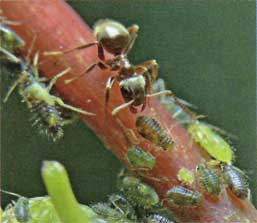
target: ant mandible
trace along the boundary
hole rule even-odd
[[[172,91],[166,90],[151,94],[151,84],[158,76],[158,65],[156,60],[150,60],[137,65],[132,65],[129,61],[127,57],[128,54],[132,48],[138,35],[139,25],[133,25],[127,28],[120,23],[109,19],[104,19],[97,22],[94,27],[94,31],[97,41],[86,43],[65,51],[59,52],[46,52],[45,55],[61,55],[77,49],[84,49],[96,45],[98,50],[98,61],[88,66],[82,74],[66,81],[66,84],[78,79],[86,73],[88,73],[97,66],[101,69],[107,69],[110,71],[117,71],[117,75],[109,77],[106,83],[105,94],[105,105],[107,106],[110,96],[110,91],[115,81],[118,81],[121,93],[125,101],[125,103],[112,110],[112,115],[117,115],[122,110],[129,107],[131,112],[136,113],[137,111],[136,106],[142,105],[141,111],[143,111],[146,105],[146,98],[157,96],[163,94],[173,95]],[[113,58],[109,59],[105,58],[104,50],[113,55]],[[150,75],[149,69],[153,70]]]

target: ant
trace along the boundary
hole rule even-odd
[[[110,91],[115,81],[118,81],[121,93],[125,101],[125,103],[113,109],[112,114],[114,116],[118,114],[122,110],[128,107],[132,113],[137,113],[137,108],[135,107],[142,105],[141,110],[142,112],[145,108],[146,104],[146,98],[165,94],[168,95],[173,95],[172,91],[166,90],[151,94],[151,84],[158,76],[158,65],[156,60],[150,60],[137,65],[132,65],[127,57],[135,42],[138,35],[139,27],[138,25],[133,25],[127,28],[120,23],[109,19],[103,19],[95,23],[94,30],[94,34],[96,37],[97,41],[86,43],[65,51],[59,51],[45,52],[45,55],[62,55],[77,49],[84,49],[96,45],[98,50],[98,61],[88,66],[83,73],[69,80],[65,80],[67,84],[79,78],[92,70],[97,66],[101,69],[107,69],[110,71],[117,71],[117,75],[109,77],[106,83],[105,92],[105,105],[107,106],[110,96]],[[113,55],[113,58],[109,59],[105,58],[104,50]],[[152,69],[151,74],[149,73],[149,69]]]

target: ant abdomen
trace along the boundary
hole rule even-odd
[[[108,19],[102,19],[97,22],[94,26],[94,33],[96,37],[99,42],[103,47],[105,50],[114,55],[118,55],[122,53],[129,43],[130,37],[128,30],[120,23],[116,21]]]

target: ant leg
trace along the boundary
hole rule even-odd
[[[66,80],[65,79],[65,84],[68,84],[80,78],[85,74],[89,73],[91,71],[97,66],[101,69],[105,69],[107,68],[105,64],[103,62],[99,61],[94,63],[93,63],[88,66],[85,71],[84,71],[80,74],[70,79]]]
[[[62,51],[48,51],[43,53],[44,56],[59,56],[64,54],[69,53],[75,50],[85,49],[92,46],[97,45],[99,45],[98,41],[92,41],[94,42],[84,43],[83,43],[73,48]]]
[[[159,75],[158,70],[158,62],[157,64],[156,60],[151,60],[147,61],[136,66],[139,67],[137,66],[142,67],[146,67],[148,70],[148,68],[152,68],[152,74],[153,80],[156,80]]]
[[[106,83],[105,92],[105,106],[106,108],[109,101],[110,95],[110,89],[111,89],[113,85],[116,80],[116,77],[109,77]]]
[[[6,103],[10,96],[13,92],[17,86],[24,77],[24,76],[28,74],[26,73],[24,74],[23,74],[16,80],[7,93],[7,94],[4,99],[3,102]]]
[[[12,62],[17,63],[21,63],[21,59],[20,59],[13,54],[1,47],[0,48],[0,52],[1,52],[7,56],[11,61]]]
[[[135,99],[132,100],[126,103],[122,104],[114,109],[113,108],[112,115],[115,116],[122,110],[128,107],[132,104],[134,103]]]
[[[52,96],[57,104],[60,106],[75,112],[80,113],[84,115],[96,116],[94,115],[96,114],[88,112],[78,108],[72,106],[64,103],[61,98],[54,96]]]
[[[162,95],[172,95],[172,92],[169,90],[164,90],[156,93],[150,94],[149,94],[145,97],[154,97]]]
[[[50,92],[50,91],[55,83],[56,83],[59,78],[61,78],[61,77],[69,72],[70,72],[71,68],[70,67],[66,69],[53,77],[50,82],[46,89],[47,89],[48,92]]]
[[[127,46],[124,51],[124,54],[127,55],[129,53],[133,46],[138,35],[139,27],[138,25],[133,25],[129,27],[127,28],[129,29],[127,29],[130,35],[130,40]]]

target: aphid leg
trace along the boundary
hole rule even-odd
[[[5,104],[7,102],[10,96],[13,92],[17,86],[24,77],[25,76],[28,74],[26,73],[27,74],[23,74],[16,80],[7,93],[3,101]]]
[[[129,53],[133,46],[138,35],[139,27],[138,25],[133,25],[129,27],[127,28],[129,29],[127,29],[130,35],[130,40],[125,50],[124,49],[124,54],[127,55]]]
[[[60,106],[73,111],[79,113],[83,114],[84,115],[95,116],[95,113],[91,113],[78,108],[72,106],[64,103],[61,98],[55,96],[51,96],[54,97],[55,102]]]
[[[128,107],[132,104],[134,103],[135,99],[132,100],[126,103],[122,104],[114,109],[113,108],[112,115],[115,116],[122,110],[123,110]]]
[[[53,86],[57,81],[57,80],[66,74],[71,71],[71,67],[70,67],[66,69],[53,77],[48,85],[46,89],[47,89],[48,92],[50,92]]]
[[[39,56],[39,51],[37,51],[34,56],[33,61],[32,67],[34,76],[35,76],[36,80],[39,80],[38,64]]]
[[[12,62],[17,63],[21,63],[21,60],[13,54],[1,47],[0,48],[0,52],[1,52],[7,56],[11,61]]]

